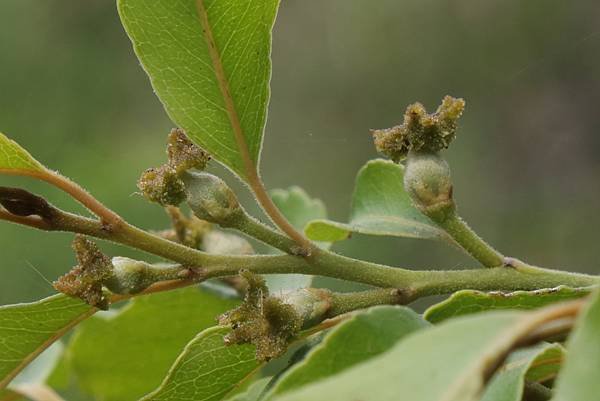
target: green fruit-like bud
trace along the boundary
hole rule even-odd
[[[203,172],[189,172],[182,175],[187,194],[187,202],[194,214],[199,218],[203,220],[218,224],[224,227],[232,226],[234,221],[242,217],[245,212],[240,205],[235,194],[223,180],[211,174]]]
[[[310,327],[324,320],[328,312],[331,308],[331,292],[325,289],[307,288],[304,288],[285,293],[279,297],[283,303],[291,305],[301,318],[303,327]]]
[[[154,281],[148,278],[149,265],[144,262],[131,259],[124,257],[115,257],[111,260],[114,267],[113,273],[114,271],[113,277],[105,282],[105,285],[111,292],[119,294],[132,294],[139,293],[150,285]]]
[[[115,257],[112,259],[113,271],[113,276],[104,281],[104,286],[112,292],[118,294],[136,294],[141,292],[156,282],[168,280],[180,279],[182,270],[180,266],[167,264],[151,264],[141,261],[135,260],[125,257]]]
[[[453,188],[450,173],[450,169],[446,161],[437,154],[425,153],[417,153],[411,152],[408,156],[404,176],[404,186],[410,197],[414,205],[426,215],[437,222],[442,221],[456,210],[452,195]]]

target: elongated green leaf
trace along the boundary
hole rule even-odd
[[[563,369],[558,376],[554,401],[588,401],[598,399],[600,392],[600,382],[597,377],[600,370],[600,291],[596,291],[588,306],[579,317],[572,334],[567,343],[567,354]]]
[[[296,229],[302,231],[308,222],[314,219],[326,218],[327,214],[325,207],[322,201],[318,199],[312,198],[302,189],[296,186],[293,186],[286,190],[280,189],[271,190],[270,194],[274,202],[281,212]],[[266,275],[267,283],[271,291],[275,292],[282,291],[287,291],[311,286],[314,276],[308,275],[291,274],[287,275]],[[328,249],[331,244],[323,242],[318,244],[321,248]]]
[[[4,306],[0,307],[0,389],[5,387],[23,368],[43,351],[53,342],[82,320],[94,313],[95,309],[80,301],[61,294],[50,297],[37,302],[31,303]]]
[[[210,292],[196,288],[188,288],[180,290],[154,294],[136,298],[119,312],[99,315],[79,326],[68,346],[61,369],[65,370],[59,376],[78,383],[81,392],[85,393],[94,400],[111,401],[134,400],[157,388],[184,347],[197,333],[213,325],[216,316],[233,307],[237,302],[221,298]]]
[[[486,389],[480,401],[521,401],[523,395],[526,378],[529,382],[533,382],[529,377],[536,376],[540,376],[540,373],[550,367],[556,370],[560,367],[560,363],[564,347],[554,344],[545,344],[541,346],[517,352],[509,358],[507,362],[496,374]]]
[[[478,398],[483,386],[485,373],[499,361],[529,328],[531,312],[494,311],[492,312],[453,319],[432,328],[422,330],[412,334],[402,340],[388,352],[331,377],[275,398],[278,401],[345,401],[350,400],[373,401],[396,401],[400,398],[413,401],[474,401]]]
[[[33,172],[38,171],[43,171],[44,167],[28,153],[28,152],[15,142],[2,133],[0,133],[0,172],[14,170],[29,171]]]
[[[166,378],[157,390],[142,399],[144,401],[194,401],[199,400],[214,401],[221,400],[260,365],[255,358],[256,349],[252,345],[237,345],[225,346],[224,337],[231,329],[223,327],[213,327],[202,332],[188,344],[176,361]]]
[[[555,288],[537,290],[535,291],[517,291],[508,293],[496,292],[484,292],[472,290],[463,290],[455,293],[447,299],[442,302],[432,306],[424,313],[425,319],[433,323],[437,323],[441,321],[452,317],[480,312],[488,310],[521,309],[525,310],[538,308],[553,303],[582,297],[590,293],[590,288],[573,288],[564,286],[560,286]]]
[[[408,334],[430,325],[413,311],[404,307],[382,306],[372,308],[355,314],[349,319],[328,333],[322,342],[310,351],[308,355],[299,363],[286,372],[269,393],[268,399],[334,375],[351,367],[374,357],[388,350]]]
[[[154,89],[172,120],[186,131],[189,136],[222,163],[245,179],[243,155],[246,151],[251,161],[257,164],[261,147],[269,96],[271,32],[279,0],[118,0],[118,7],[122,22],[133,43],[134,49],[150,79]],[[246,150],[239,149],[235,134],[241,134],[247,146]]]
[[[403,188],[403,167],[390,161],[377,159],[369,162],[359,171],[352,200],[351,214],[349,223],[345,224],[323,219],[310,222],[305,229],[306,235],[311,239],[318,241],[338,241],[348,238],[352,232],[365,234],[432,239],[448,239],[447,235],[430,220],[414,207],[408,195]]]

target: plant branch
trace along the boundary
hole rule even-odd
[[[296,255],[298,254],[299,248],[295,241],[259,221],[255,218],[245,213],[242,213],[239,218],[232,222],[231,228],[233,228],[247,235],[284,252],[289,254]]]
[[[252,159],[229,87],[228,81],[221,60],[220,54],[212,33],[212,28],[209,22],[203,0],[197,0],[196,4],[198,16],[203,29],[204,35],[220,90],[224,100],[227,112],[234,135],[235,140],[243,162],[246,178],[249,185],[253,191],[259,203],[270,218],[282,231],[304,248],[306,254],[309,254],[314,247],[311,242],[293,227],[278,209],[268,194],[258,173],[257,167]]]
[[[324,250],[315,249],[310,258],[288,255],[221,255],[209,254],[160,237],[123,222],[119,230],[109,230],[99,221],[63,211],[49,204],[43,199],[22,190],[5,189],[11,195],[10,212],[17,213],[18,217],[40,217],[45,224],[36,224],[36,228],[51,231],[65,231],[78,233],[130,246],[174,261],[195,269],[200,279],[204,279],[235,275],[244,268],[258,274],[302,274],[319,275],[363,283],[382,288],[395,288],[402,291],[403,296],[418,297],[450,293],[463,289],[470,289],[486,291],[502,291],[529,290],[567,285],[574,287],[590,286],[600,283],[598,277],[581,274],[530,267],[514,268],[505,267],[488,269],[453,271],[414,271],[382,265],[350,258]]]
[[[481,263],[486,267],[498,267],[504,265],[504,256],[481,238],[470,228],[464,220],[460,218],[456,212],[452,212],[444,219],[437,221],[438,225],[447,233],[469,254]]]
[[[88,192],[76,183],[54,171],[44,168],[44,170],[32,171],[34,170],[1,170],[0,173],[10,175],[26,176],[44,181],[64,191],[84,206],[95,215],[99,217],[106,226],[112,228],[117,228],[123,220],[119,215],[107,207]]]
[[[50,228],[43,219],[38,216],[21,216],[15,215],[9,212],[5,208],[0,207],[0,220],[5,220],[17,224],[23,225],[42,230],[47,230]]]

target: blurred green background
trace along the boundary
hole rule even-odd
[[[432,110],[445,94],[463,97],[468,101],[458,140],[446,154],[453,169],[456,195],[461,213],[479,233],[505,253],[540,265],[600,273],[598,250],[600,179],[600,3],[595,0],[491,0],[478,2],[465,0],[339,0],[317,1],[283,0],[274,34],[272,97],[262,159],[262,174],[269,188],[299,185],[325,202],[332,218],[345,221],[356,172],[367,160],[376,157],[368,130],[399,124],[406,104],[419,100]],[[141,171],[164,161],[164,138],[172,126],[138,63],[118,19],[113,0],[1,0],[0,5],[0,130],[19,142],[42,162],[69,176],[135,224],[152,229],[169,224],[161,209],[136,196],[135,182]],[[0,222],[0,304],[33,300],[54,292],[48,283],[74,265],[69,234],[43,233]],[[454,268],[476,266],[474,262],[441,244],[404,239],[357,236],[335,248],[346,254],[411,268]],[[19,185],[36,191],[63,208],[82,210],[59,191],[24,178],[0,177],[0,185]],[[120,247],[103,246],[110,254],[136,255]],[[236,184],[247,206],[249,197],[242,185]]]

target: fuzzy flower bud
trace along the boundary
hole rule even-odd
[[[187,202],[194,214],[200,219],[227,227],[232,225],[232,221],[240,217],[245,212],[239,203],[235,194],[227,184],[219,178],[211,174],[203,172],[188,172],[182,176],[183,181],[187,192]]]
[[[436,221],[446,218],[449,214],[454,212],[455,207],[452,195],[453,189],[449,166],[446,161],[437,154],[421,153],[416,153],[409,153],[404,174],[404,187],[408,193],[414,205],[426,215]]]

